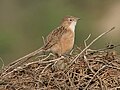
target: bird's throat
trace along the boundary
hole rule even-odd
[[[75,30],[76,22],[72,22],[69,27],[69,29],[73,31],[74,33]]]

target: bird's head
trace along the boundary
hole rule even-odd
[[[65,17],[64,17],[61,24],[63,25],[61,26],[64,26],[73,30],[74,31],[77,21],[81,19],[73,16],[67,16]]]

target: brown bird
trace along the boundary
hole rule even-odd
[[[35,51],[23,57],[16,60],[18,63],[18,61],[21,62],[21,61],[23,62],[40,53],[44,51],[50,51],[58,55],[59,56],[60,56],[69,51],[73,48],[75,35],[75,28],[77,21],[81,18],[79,18],[72,16],[67,16],[65,17],[64,17],[59,27],[58,27],[51,32],[47,37],[45,43],[42,48],[38,49]]]
[[[58,55],[59,56],[60,56],[69,51],[73,48],[75,36],[75,28],[76,24],[79,19],[79,18],[72,16],[66,16],[68,17],[64,17],[59,27],[58,27],[51,32],[47,37],[45,43],[42,48],[40,48],[35,51],[16,60],[14,60],[16,61],[12,63],[5,68],[7,68],[5,72],[6,72],[13,69],[14,68],[22,64],[28,60],[32,57],[38,54],[40,54],[44,51],[50,51]],[[64,67],[62,66],[64,65],[60,66],[60,67]],[[61,61],[60,63],[62,63]]]
[[[72,16],[66,16],[68,17],[64,17],[60,26],[55,29],[47,36],[45,44],[42,49],[46,51],[50,51],[58,55],[59,56],[60,56],[65,53],[69,51],[73,48],[75,35],[75,28],[76,24],[79,19],[79,18]]]

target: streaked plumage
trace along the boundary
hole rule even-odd
[[[79,18],[73,17],[74,16],[70,16],[63,18],[61,25],[50,33],[47,37],[46,40],[46,42],[43,48],[45,50],[52,51],[54,53],[58,54],[59,56],[69,51],[73,48],[74,42],[75,32],[74,32],[77,21]]]

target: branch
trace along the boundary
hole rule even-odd
[[[87,35],[89,36],[84,40],[84,44],[86,48],[87,46],[87,42],[88,40],[91,36],[91,34]]]
[[[95,76],[95,72],[89,64],[89,63],[86,56],[84,54],[84,60],[86,63],[88,67]],[[104,90],[102,86],[102,82],[101,78],[97,75],[96,76],[98,79],[100,83],[101,89],[102,90]]]
[[[102,70],[106,67],[108,66],[105,65],[101,67],[94,75],[90,80],[86,86],[83,90],[87,90],[87,89],[91,82],[101,70]]]

